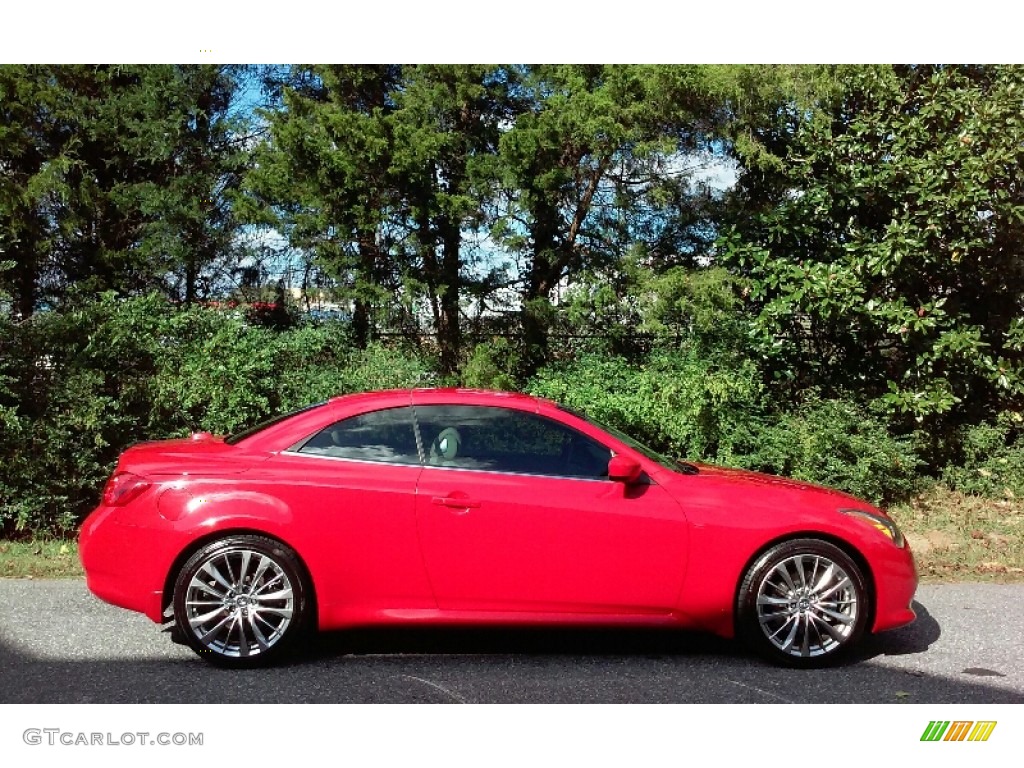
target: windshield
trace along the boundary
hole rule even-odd
[[[699,471],[696,466],[688,463],[674,460],[641,443],[627,434],[613,427],[598,421],[584,412],[559,404],[559,408],[603,430],[649,459],[669,470],[686,474],[695,474]]]

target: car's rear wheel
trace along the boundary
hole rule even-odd
[[[738,628],[745,640],[759,652],[774,661],[791,666],[806,667],[822,666],[838,660],[856,644],[864,633],[871,613],[870,596],[862,570],[846,552],[831,543],[816,539],[796,539],[774,546],[757,559],[748,571],[740,587],[737,606]]]
[[[203,545],[182,567],[176,579],[173,602],[177,631],[187,644],[203,658],[221,666],[248,667],[266,664],[280,658],[305,630],[309,613],[308,594],[301,564],[293,551],[279,542],[263,536],[243,534],[229,536]]]

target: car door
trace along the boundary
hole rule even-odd
[[[523,410],[491,406],[415,405],[415,412],[426,461],[418,482],[416,508],[424,557],[439,608],[446,610],[629,614],[666,613],[674,607],[681,588],[686,556],[687,525],[681,509],[663,488],[651,482],[629,486],[606,478],[611,449],[563,423]]]
[[[307,538],[301,550],[318,563],[309,563],[311,571],[323,575],[323,582],[316,584],[322,617],[334,624],[377,620],[381,612],[397,609],[432,609],[436,607],[421,556],[415,516],[415,489],[421,466],[410,406],[373,411],[345,418],[325,428],[281,454],[274,461],[276,492],[295,511],[296,523],[292,530]]]

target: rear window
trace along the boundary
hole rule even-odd
[[[296,415],[318,408],[326,404],[326,401],[324,401],[274,416],[268,419],[242,431],[232,434],[225,439],[226,444],[233,445]]]
[[[308,440],[297,450],[301,453],[365,461],[418,465],[420,462],[411,405],[389,409],[379,410],[350,417],[325,428]]]

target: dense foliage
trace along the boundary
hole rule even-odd
[[[220,434],[237,431],[276,413],[291,410],[344,392],[431,384],[434,378],[417,357],[374,344],[360,350],[351,344],[349,327],[338,323],[277,331],[249,323],[242,313],[202,308],[182,310],[156,295],[123,301],[108,293],[81,310],[40,314],[30,322],[4,328],[4,353],[0,361],[0,454],[5,458],[0,484],[0,530],[69,530],[93,504],[119,453],[131,443],[207,430]]]
[[[768,356],[777,380],[791,379],[799,389],[811,384],[858,389],[865,397],[878,398],[891,410],[930,423],[973,421],[1024,395],[1024,260],[1020,259],[1024,230],[1024,188],[1019,181],[1024,154],[1024,119],[1021,96],[1024,80],[1020,67],[870,67],[846,72],[835,88],[812,112],[791,114],[778,169],[744,177],[737,194],[755,213],[736,221],[722,244],[726,263],[748,278],[757,348]]]
[[[532,391],[576,405],[672,454],[818,480],[884,503],[909,495],[926,476],[968,493],[1003,496],[1024,494],[1024,190],[1018,173],[1024,159],[1024,68],[1011,66],[874,66],[812,67],[563,65],[197,66],[32,66],[0,66],[0,533],[70,529],[91,506],[118,453],[131,442],[205,429],[222,433],[339,392],[415,384],[460,384]]]

